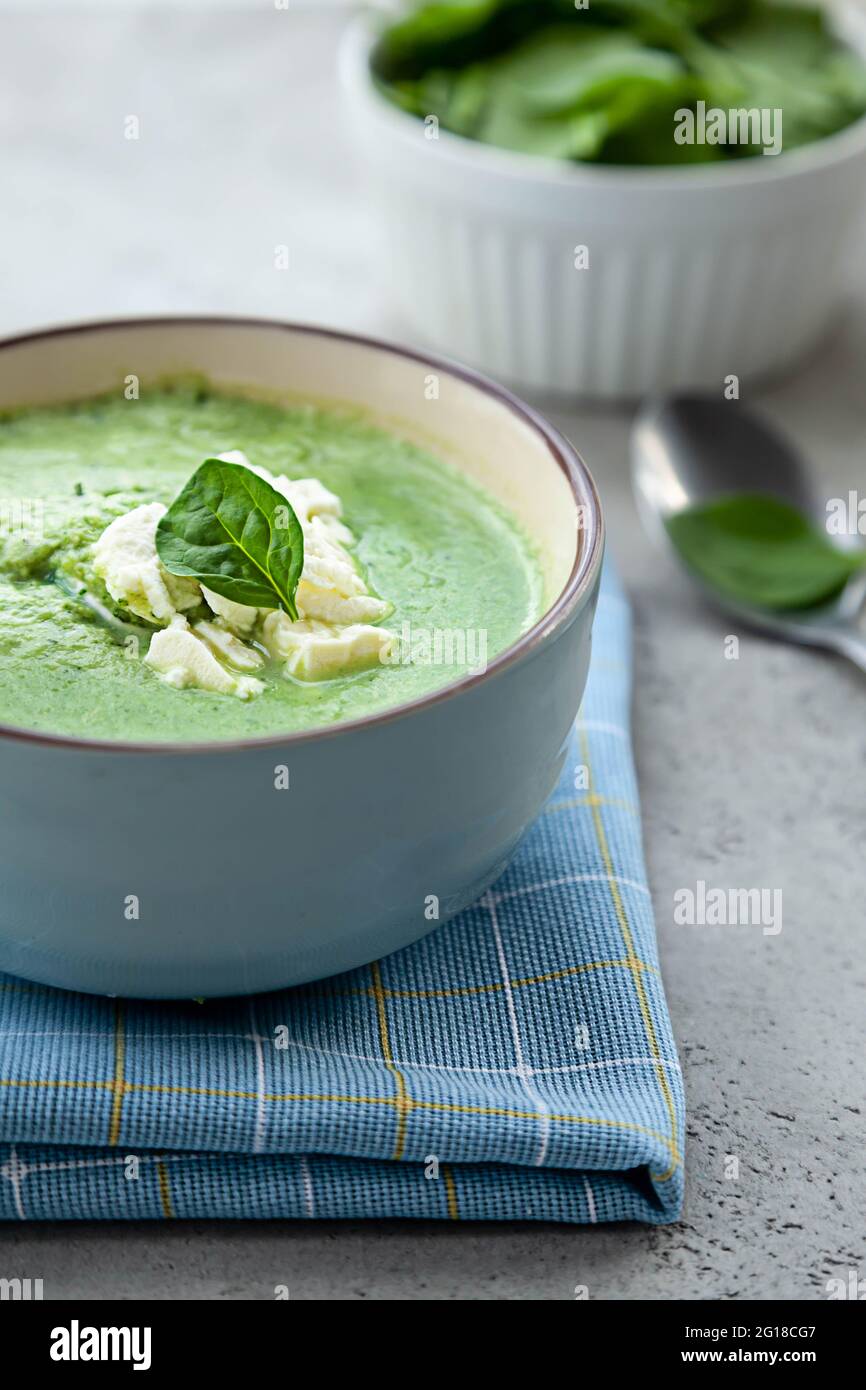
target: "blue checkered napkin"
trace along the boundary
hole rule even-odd
[[[508,871],[483,900],[415,946],[351,974],[282,993],[251,999],[158,1005],[73,995],[0,976],[0,1219],[393,1217],[591,1222],[617,1220],[672,1221],[681,1209],[684,1112],[681,1078],[658,966],[653,920],[642,856],[637,792],[628,731],[630,623],[626,603],[608,569],[596,621],[591,679],[563,780]]]

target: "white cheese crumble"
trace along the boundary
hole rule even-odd
[[[215,622],[200,620],[194,624],[194,632],[205,641],[215,656],[226,661],[240,671],[254,671],[260,669],[264,662],[264,657],[259,651],[243,642],[229,630]]]
[[[304,535],[304,564],[295,599],[300,620],[294,621],[281,609],[260,609],[231,601],[192,580],[171,575],[160,563],[155,542],[156,526],[167,510],[160,502],[141,506],[110,523],[94,546],[94,568],[113,598],[138,616],[163,628],[153,636],[145,662],[165,681],[179,689],[190,686],[247,699],[263,691],[264,683],[245,673],[260,669],[265,658],[250,641],[257,636],[288,677],[311,682],[365,669],[387,658],[394,636],[376,624],[390,613],[392,605],[370,594],[348,551],[356,539],[341,520],[341,500],[316,478],[292,480],[252,465],[239,449],[220,454],[219,459],[249,468],[287,498],[296,514]],[[183,613],[205,605],[211,615],[190,625]]]
[[[168,627],[156,633],[152,639],[144,662],[161,675],[167,683],[179,689],[192,686],[216,693],[232,695],[246,700],[264,690],[263,682],[248,676],[235,676],[218,661],[208,646],[190,627],[185,617],[176,616]]]
[[[336,625],[317,621],[300,620],[294,623],[282,610],[273,610],[265,617],[262,633],[264,643],[274,657],[285,662],[283,673],[301,680],[316,680],[327,679],[347,670],[362,670],[378,664],[390,653],[394,635],[386,630],[365,624]]]
[[[226,626],[239,637],[246,637],[251,635],[259,619],[259,610],[255,607],[243,605],[215,593],[202,584],[202,594],[207,604],[214,613],[224,621]]]
[[[162,566],[157,555],[155,537],[157,524],[168,509],[159,502],[139,506],[112,521],[96,542],[93,555],[95,573],[102,578],[111,597],[124,604],[137,616],[157,624],[169,623],[176,613],[194,608],[201,603],[201,589],[197,581],[172,575]]]

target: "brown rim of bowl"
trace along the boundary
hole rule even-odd
[[[233,752],[316,741],[391,722],[456,696],[484,682],[534,651],[574,612],[599,570],[603,553],[604,527],[600,499],[589,468],[567,439],[531,407],[506,388],[481,373],[444,357],[403,347],[376,338],[315,325],[255,317],[212,315],[169,315],[88,321],[39,330],[0,339],[0,351],[59,337],[117,330],[207,326],[249,328],[309,335],[346,342],[417,362],[459,379],[501,403],[539,435],[567,479],[577,506],[585,506],[587,519],[569,578],[555,601],[528,630],[496,656],[483,672],[465,677],[417,699],[373,714],[316,729],[240,739],[180,742],[155,742],[81,738],[73,735],[53,734],[0,723],[0,737],[51,746],[104,752],[161,753]]]

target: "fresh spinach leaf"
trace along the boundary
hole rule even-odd
[[[687,509],[667,520],[667,531],[680,556],[710,588],[736,601],[771,609],[802,609],[816,606],[838,595],[854,572],[866,565],[866,551],[843,552],[834,547],[800,511],[774,497],[741,493]]]
[[[373,75],[384,95],[417,117],[436,116],[444,130],[500,147],[548,157],[622,164],[668,164],[704,162],[758,155],[765,144],[743,138],[741,126],[725,143],[678,144],[674,136],[677,113],[704,101],[707,109],[783,112],[781,124],[773,117],[785,150],[831,134],[866,113],[866,63],[836,40],[821,8],[762,0],[593,0],[587,9],[575,9],[574,0],[428,0],[385,29],[371,58]]]
[[[501,51],[536,25],[540,14],[548,19],[553,11],[548,0],[430,0],[415,7],[405,16],[387,28],[378,43],[373,60],[374,71],[386,81],[416,78],[435,68],[462,67]]]
[[[530,153],[540,153],[576,159],[591,159],[598,156],[607,141],[621,130],[639,124],[660,101],[666,110],[666,144],[674,146],[673,110],[694,96],[694,81],[674,54],[643,46],[630,34],[602,27],[551,26],[497,61],[485,114],[477,133],[484,141]]]
[[[285,497],[251,470],[234,463],[210,458],[201,465],[158,524],[155,543],[161,562],[170,573],[194,578],[216,593],[235,602],[256,607],[281,608],[295,621],[298,617],[295,596],[304,563],[303,534],[297,516]]]
[[[719,89],[710,93],[713,106],[781,110],[783,147],[792,148],[828,136],[856,119],[866,107],[866,67],[856,55],[842,48],[828,31],[821,12],[795,6],[776,5],[754,9],[735,21],[711,26],[701,50],[695,50],[693,60],[708,79],[719,82]],[[730,155],[761,153],[759,145],[729,146]]]

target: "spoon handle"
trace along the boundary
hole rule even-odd
[[[862,670],[866,671],[866,637],[857,629],[853,627],[849,629],[842,628],[830,631],[826,634],[829,646],[840,654],[845,656]]]

